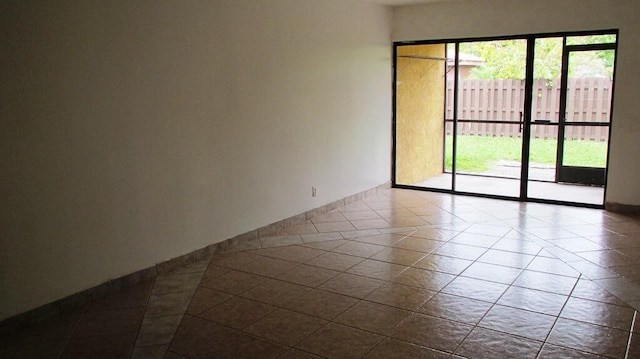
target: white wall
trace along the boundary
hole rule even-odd
[[[390,126],[391,110],[390,9],[353,0],[98,1],[5,1],[0,4],[0,227],[0,320],[115,278],[389,181],[390,175]],[[311,186],[318,187],[318,197],[311,199]]]
[[[640,206],[640,128],[640,112],[638,108],[638,87],[640,83],[640,0],[542,0],[528,1],[498,0],[462,0],[399,8],[394,9],[393,30],[392,36],[394,41],[405,41],[460,38],[572,31],[614,29],[620,29],[615,94],[607,196],[605,202]]]

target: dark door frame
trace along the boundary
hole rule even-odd
[[[606,167],[602,168],[578,166],[568,166],[563,164],[564,156],[565,126],[600,126],[610,128],[610,118],[608,122],[582,122],[572,121],[566,118],[569,69],[569,60],[571,53],[578,52],[605,50],[614,50],[614,62],[616,57],[616,43],[580,45],[567,45],[565,37],[563,43],[562,67],[560,93],[558,128],[556,170],[556,182],[570,183],[588,185],[604,186],[606,181]],[[612,108],[611,102],[608,107]]]

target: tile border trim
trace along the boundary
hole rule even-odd
[[[83,310],[95,299],[119,292],[121,289],[145,280],[150,280],[184,266],[203,260],[211,259],[214,254],[221,252],[229,252],[260,248],[261,244],[259,238],[275,234],[285,227],[304,222],[313,217],[361,200],[366,197],[374,195],[391,187],[391,183],[388,182],[293,216],[235,236],[180,256],[159,263],[155,265],[105,282],[99,285],[79,292],[0,321],[0,337],[9,332],[27,326],[39,323],[58,314],[71,313]]]
[[[605,209],[608,211],[614,212],[622,214],[632,215],[636,215],[640,214],[640,206],[638,205],[631,205],[612,202],[606,202],[605,205]]]

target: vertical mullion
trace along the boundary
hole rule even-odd
[[[444,54],[443,58],[445,59],[443,64],[444,70],[444,74],[443,78],[444,84],[443,89],[444,87],[443,102],[444,100],[443,113],[443,134],[442,132],[443,144],[442,173],[445,174],[446,172],[446,162],[447,142],[446,138],[447,128],[447,121],[448,89],[448,82],[447,78],[448,76],[447,69],[448,71],[447,47],[448,43],[444,43]]]
[[[393,56],[392,69],[393,74],[392,77],[392,89],[393,87],[392,94],[392,156],[391,181],[393,188],[397,185],[396,181],[397,149],[396,150],[397,142],[397,132],[396,113],[397,107],[396,103],[397,97],[396,90],[397,92],[397,52],[398,44],[394,44],[392,56]]]
[[[528,182],[529,162],[530,148],[531,126],[531,116],[533,100],[534,70],[535,46],[536,37],[527,37],[527,44],[526,65],[525,90],[523,126],[522,140],[521,163],[520,194],[520,200],[526,200],[528,196]]]
[[[560,98],[558,124],[558,132],[556,162],[556,176],[555,180],[557,183],[560,179],[561,170],[563,159],[565,128],[565,120],[567,105],[568,75],[569,75],[568,70],[570,52],[567,48],[566,37],[563,37],[563,44],[562,66],[561,75]]]
[[[452,156],[452,181],[451,188],[454,193],[456,190],[456,169],[457,155],[458,113],[458,98],[459,76],[459,42],[455,42],[454,61],[454,77],[453,110],[453,117]]]

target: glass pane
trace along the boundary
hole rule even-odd
[[[576,203],[583,203],[597,205],[602,205],[604,198],[604,188],[600,187],[579,185],[542,181],[528,181],[528,197],[531,198],[555,201],[560,201]]]
[[[529,164],[529,181],[540,181],[555,182],[557,151],[557,125],[531,125],[531,134]]]
[[[613,49],[609,50],[575,51],[570,52],[569,65],[569,78],[607,78],[611,79],[613,75],[614,63],[614,57],[615,51]]]
[[[531,118],[533,124],[558,123],[559,119],[560,87],[560,80],[562,65],[562,54],[563,38],[550,38],[536,39],[535,44],[534,71],[532,114]],[[535,136],[545,138],[555,137],[554,127],[539,126]]]
[[[525,85],[524,81],[526,64],[526,40],[510,40],[488,41],[460,43],[459,59],[458,116],[455,165],[456,171],[456,191],[514,197],[519,197],[521,166],[522,126]]]
[[[532,93],[532,109],[531,116],[529,158],[527,193],[527,197],[539,199],[556,199],[563,190],[561,186],[556,183],[556,168],[560,101],[561,95],[561,84],[563,37],[536,39],[535,44],[534,71],[534,77]]]
[[[395,164],[396,176],[395,180],[397,184],[421,186],[425,187],[451,189],[451,179],[447,184],[441,184],[440,178],[444,175],[444,122],[443,117],[444,109],[446,58],[445,44],[430,44],[428,45],[413,45],[401,46],[397,47],[396,72],[396,127],[396,153]],[[434,178],[439,178],[436,184],[427,182]]]
[[[453,154],[453,123],[448,121],[445,125],[446,130],[445,145],[445,172],[452,172]]]
[[[605,35],[595,35],[575,36],[567,37],[567,45],[582,45],[597,44],[616,43],[616,34],[607,34]]]
[[[563,166],[585,167],[594,168],[605,168],[606,166],[609,127],[603,126],[565,126],[565,138],[563,152]]]
[[[478,136],[462,134],[459,127],[457,142],[457,149],[456,170],[458,174],[464,173],[470,174],[516,178],[520,178],[521,144],[521,140],[519,137],[499,136]],[[519,125],[509,124],[511,125],[499,125],[509,129],[505,130],[517,132]]]
[[[529,170],[529,180],[527,184],[527,197],[532,198],[556,201],[561,201],[578,203],[601,204],[604,198],[604,188],[595,186],[583,186],[570,183],[560,183],[556,182],[556,163],[557,139],[545,138],[532,138],[531,139]],[[563,142],[573,149],[568,150],[566,146],[565,149],[575,154],[574,150],[584,151],[585,141],[570,140]],[[557,125],[534,125],[531,130],[532,136],[546,131],[545,129],[541,129],[538,127],[549,127],[557,129]],[[575,161],[580,158],[570,155]],[[586,145],[594,145],[588,143]]]
[[[603,50],[599,51],[581,51],[571,52],[569,58],[569,74],[567,92],[567,102],[566,121],[573,122],[609,122],[613,81],[612,77],[613,71],[613,60],[614,54],[613,50]]]
[[[519,196],[521,163],[521,138],[516,136],[480,136],[467,134],[468,130],[463,126],[459,127],[456,145],[456,191],[515,197]],[[500,124],[506,132],[518,132],[520,124]]]

